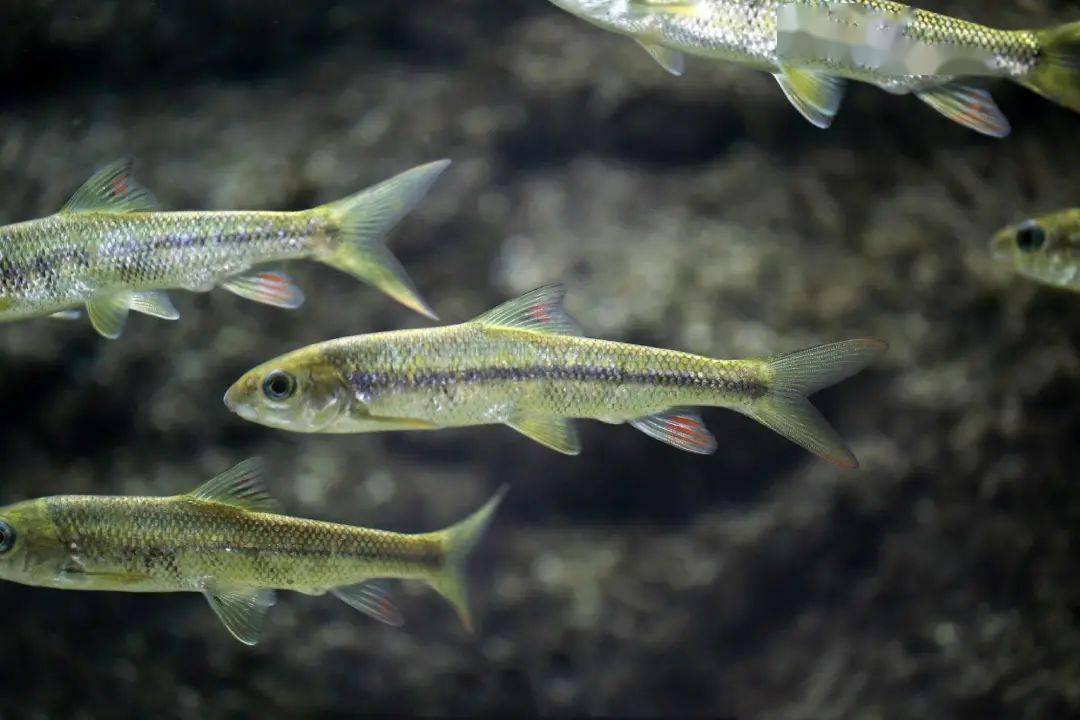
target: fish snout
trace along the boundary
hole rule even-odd
[[[249,402],[245,399],[251,397],[251,391],[252,381],[248,378],[243,378],[230,386],[224,395],[223,401],[228,410],[246,419],[251,420],[255,413]]]
[[[1010,229],[999,232],[993,237],[990,243],[991,256],[995,262],[1002,263],[1011,261],[1013,255],[1012,251],[1014,244],[1014,231]]]

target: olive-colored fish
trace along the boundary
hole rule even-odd
[[[137,592],[201,592],[230,633],[245,644],[254,645],[260,638],[264,616],[280,588],[317,596],[329,592],[356,609],[393,626],[404,622],[378,579],[401,578],[425,580],[454,606],[468,629],[471,622],[463,581],[465,561],[501,501],[505,488],[467,519],[442,531],[410,535],[284,516],[259,481],[260,463],[255,459],[243,462],[188,494],[168,497],[53,496],[21,502],[0,509],[0,578],[24,584],[62,589]]]
[[[1052,286],[1080,292],[1080,207],[1029,220],[1003,230],[994,237],[992,247],[995,258],[1011,265],[1017,273],[1036,281]]]
[[[581,337],[581,330],[563,308],[563,286],[549,285],[506,303],[467,323],[439,328],[370,334],[321,343],[281,356],[246,373],[225,394],[225,404],[242,417],[272,427],[301,432],[340,433],[439,428],[504,423],[536,441],[569,455],[580,451],[579,438],[569,418],[589,418],[615,424],[628,422],[642,432],[684,450],[705,454],[714,452],[718,444],[691,406],[721,406],[742,412],[838,466],[854,468],[858,463],[836,433],[810,404],[806,396],[857,373],[886,348],[880,340],[860,339],[818,347],[771,359],[718,360],[686,353]]]
[[[179,316],[164,290],[179,289],[201,292],[220,286],[250,300],[293,309],[304,301],[303,293],[282,272],[250,271],[256,265],[306,257],[331,265],[373,285],[405,305],[428,316],[435,317],[397,261],[382,242],[386,233],[419,202],[450,161],[442,161],[420,166],[353,196],[309,210],[296,212],[234,211],[192,212],[160,212],[152,195],[132,178],[130,161],[124,160],[101,169],[78,190],[59,213],[43,218],[0,227],[0,322],[49,315],[68,319],[79,316],[77,310],[85,305],[94,328],[105,337],[116,338],[121,334],[129,309],[169,320]]]
[[[885,0],[551,0],[554,4],[602,28],[630,37],[642,45],[669,73],[682,75],[685,54],[734,62],[773,74],[790,101],[812,124],[828,128],[841,105],[845,78],[873,84],[893,94],[913,94],[947,117],[985,135],[1003,137],[1011,127],[987,91],[971,85],[970,78],[1006,78],[1019,83],[1072,110],[1080,112],[1080,22],[1043,30],[999,30]]]

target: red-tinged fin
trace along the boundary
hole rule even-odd
[[[434,183],[450,164],[450,160],[442,160],[414,168],[375,186],[325,206],[338,220],[340,238],[333,250],[318,259],[372,285],[407,307],[432,319],[438,319],[434,312],[422,297],[403,267],[386,246],[384,242],[386,236],[426,195]]]
[[[404,624],[404,618],[392,601],[389,589],[382,581],[371,580],[348,586],[337,587],[330,590],[333,595],[351,607],[379,621],[392,626],[399,627]]]
[[[509,488],[504,484],[487,503],[464,520],[448,528],[430,535],[440,541],[444,555],[444,565],[440,572],[429,580],[429,584],[446,599],[455,608],[466,631],[473,632],[475,627],[468,601],[465,578],[466,564],[468,557],[478,543]]]
[[[853,469],[858,467],[858,462],[837,433],[812,405],[807,398],[816,392],[839,382],[859,372],[883,353],[888,348],[884,342],[874,339],[857,339],[806,349],[769,360],[768,366],[772,376],[769,382],[769,391],[744,412],[763,424],[840,468]]]
[[[519,330],[526,330],[539,333],[579,336],[583,335],[581,327],[567,312],[564,305],[566,291],[564,286],[557,283],[542,286],[519,297],[504,303],[472,320],[473,323],[494,327]]]
[[[918,98],[949,119],[982,134],[992,137],[1001,138],[1008,136],[1012,130],[1008,120],[996,104],[989,92],[984,89],[960,83],[951,83],[915,93]]]
[[[631,421],[631,425],[647,435],[685,451],[705,455],[714,453],[717,448],[717,441],[705,425],[701,417],[695,411],[684,409],[671,409],[666,411]]]
[[[60,211],[68,213],[91,212],[122,213],[158,211],[159,204],[152,194],[132,177],[133,160],[128,157],[106,165],[89,178],[73,195]]]
[[[305,299],[304,294],[285,273],[277,271],[260,271],[231,278],[222,285],[223,288],[243,298],[265,304],[287,309],[295,309],[301,306]]]

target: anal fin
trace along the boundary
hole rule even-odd
[[[672,409],[630,421],[632,426],[651,437],[688,452],[705,455],[714,453],[717,448],[717,441],[705,425],[701,417],[695,411],[684,409]]]
[[[381,581],[366,581],[352,585],[339,587],[329,590],[333,595],[351,607],[379,621],[392,626],[400,626],[404,624],[404,619],[400,612],[391,601],[389,589]]]
[[[560,417],[523,411],[518,411],[505,423],[520,433],[541,444],[566,455],[576,455],[580,453],[581,448],[579,436],[571,420]]]
[[[243,298],[265,304],[288,309],[295,309],[301,306],[305,299],[304,294],[285,273],[273,271],[261,271],[231,278],[222,285],[223,288]]]
[[[960,83],[951,83],[914,93],[918,98],[949,119],[987,136],[1001,138],[1008,136],[1011,131],[1011,125],[988,91],[984,89]]]

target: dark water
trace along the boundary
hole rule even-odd
[[[135,154],[141,178],[170,209],[297,209],[336,198],[421,162],[449,156],[456,164],[391,239],[392,248],[445,321],[459,322],[543,281],[566,281],[570,308],[590,334],[734,358],[869,334],[890,342],[887,358],[816,401],[860,456],[864,470],[842,473],[737,414],[705,412],[722,450],[708,459],[681,454],[628,428],[581,422],[584,454],[563,458],[502,427],[344,438],[290,435],[248,424],[224,410],[221,393],[243,370],[286,350],[340,335],[423,325],[423,320],[341,273],[305,262],[290,269],[309,297],[295,314],[252,304],[224,292],[173,295],[183,318],[175,324],[135,315],[121,341],[104,341],[85,324],[37,320],[0,327],[2,502],[57,493],[168,494],[186,491],[246,456],[268,457],[272,491],[297,515],[407,531],[434,529],[457,519],[506,481],[513,490],[470,568],[479,633],[467,636],[441,598],[415,583],[397,588],[405,628],[382,627],[333,600],[285,593],[269,615],[264,642],[252,650],[230,639],[200,597],[80,593],[2,585],[0,717],[186,716],[302,713],[455,715],[509,713],[835,718],[1049,718],[1080,712],[1080,585],[1076,571],[1080,514],[1080,307],[1075,296],[1036,288],[992,264],[986,242],[1001,225],[1079,202],[1078,117],[1011,85],[993,88],[1015,131],[1007,141],[981,139],[913,100],[854,86],[832,130],[820,132],[795,115],[769,76],[694,60],[682,80],[666,76],[632,43],[589,27],[541,0],[287,3],[10,0],[0,10],[0,222],[53,213],[95,166]],[[1005,27],[1044,26],[1078,17],[1075,3],[1032,0],[1020,6],[954,1],[922,5]]]

